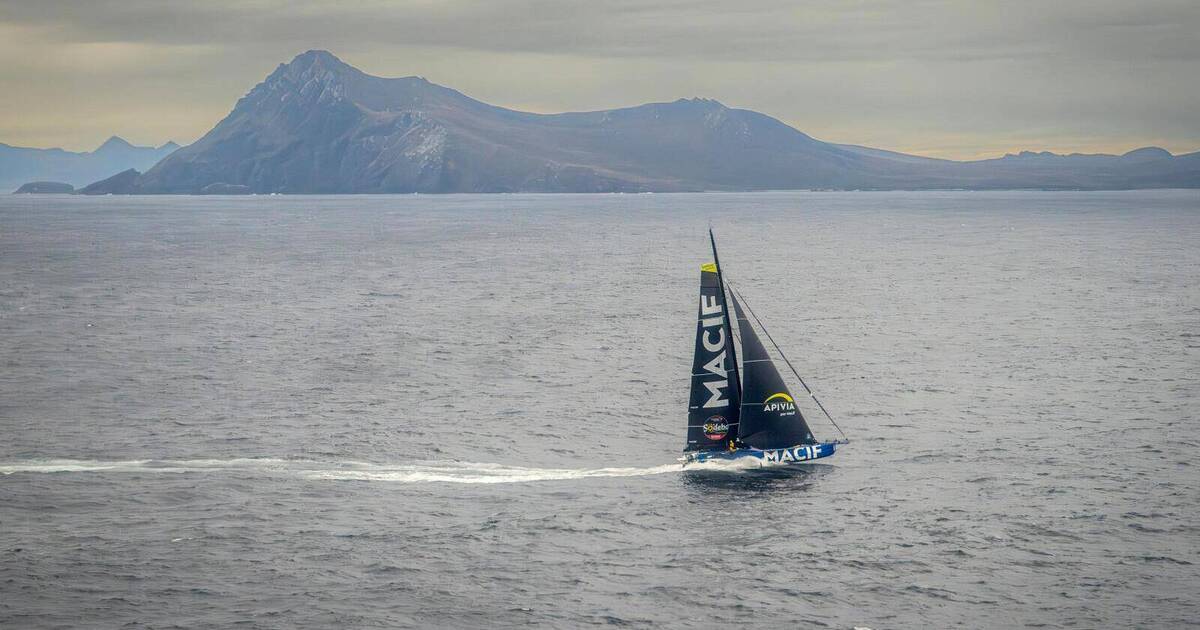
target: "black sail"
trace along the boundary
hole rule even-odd
[[[724,293],[721,288],[715,263],[702,265],[701,272],[700,295],[688,418],[687,451],[722,448],[738,436],[740,405],[739,389],[734,372],[731,327],[725,315]]]
[[[734,308],[741,343],[742,359],[742,393],[740,423],[738,434],[740,441],[750,446],[761,449],[783,448],[803,444],[813,444],[817,442],[777,369],[744,313],[736,297],[731,294],[730,298]]]

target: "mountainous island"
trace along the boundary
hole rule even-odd
[[[544,114],[522,112],[489,105],[418,77],[382,78],[365,74],[324,51],[309,51],[282,65],[240,99],[229,114],[194,144],[174,151],[145,171],[127,170],[83,188],[83,194],[597,192],[806,189],[1110,189],[1200,187],[1200,152],[1176,156],[1152,146],[1120,155],[1025,153],[987,160],[959,162],[819,141],[769,116],[700,98],[603,111]]]
[[[144,171],[178,148],[174,142],[169,142],[159,147],[145,147],[133,145],[121,138],[113,136],[92,152],[72,152],[57,148],[45,149],[17,147],[0,143],[0,191],[9,191],[27,184],[32,186],[24,191],[29,193],[46,192],[46,187],[32,185],[50,183],[67,184],[73,188],[82,186],[130,168]],[[55,192],[67,192],[59,186]]]

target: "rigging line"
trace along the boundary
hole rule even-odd
[[[799,381],[809,395],[821,410],[830,422],[841,435],[844,441],[848,443],[849,441],[844,432],[836,422],[796,370],[781,348],[775,341],[760,319],[750,306],[744,296],[729,283],[729,287],[731,292],[742,301],[742,304],[758,324],[763,332],[778,352],[783,360]]]

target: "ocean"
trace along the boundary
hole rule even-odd
[[[1200,626],[1200,191],[1024,192],[814,192],[739,194],[246,197],[2,197],[0,212],[0,626],[8,628],[474,628],[547,627],[1110,628]],[[708,262],[708,225],[714,226],[725,271],[852,441],[831,458],[781,471],[681,472],[700,263]],[[818,413],[802,407],[819,436],[836,437]]]

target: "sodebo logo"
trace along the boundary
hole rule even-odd
[[[704,436],[710,440],[722,440],[728,435],[730,426],[723,416],[715,415],[708,418],[703,427]]]

